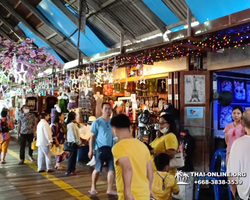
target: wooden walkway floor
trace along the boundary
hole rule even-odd
[[[92,197],[87,193],[90,189],[91,183],[91,171],[86,169],[82,166],[78,165],[77,170],[79,173],[75,176],[71,176],[69,177],[65,176],[63,171],[58,171],[49,174],[47,173],[38,174],[37,171],[36,162],[33,163],[28,161],[27,160],[25,165],[18,165],[19,159],[19,144],[15,141],[11,141],[8,154],[6,159],[7,165],[0,164],[0,200],[42,200],[46,199],[51,200],[72,200],[76,199],[81,200],[116,200],[118,197],[106,195],[107,183],[105,178],[100,177],[97,185],[98,195]],[[37,158],[37,151],[34,151],[34,157]],[[54,157],[52,162],[55,163]],[[26,150],[26,156],[28,151]]]

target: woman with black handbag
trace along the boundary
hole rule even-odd
[[[76,122],[75,121],[76,114],[74,112],[70,112],[67,117],[67,122],[66,120],[67,128],[67,142],[64,143],[64,151],[69,151],[67,169],[65,175],[71,176],[69,175],[75,175],[77,155],[77,150],[78,148],[81,144],[81,140],[79,134],[79,130]]]

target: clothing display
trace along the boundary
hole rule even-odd
[[[69,99],[68,108],[69,110],[77,108],[77,100],[76,102],[78,94],[74,92],[70,92],[72,93],[68,93]]]
[[[68,112],[67,107],[67,99],[62,99],[64,98],[58,100],[60,101],[58,103],[60,108],[62,112],[63,113],[67,113]]]
[[[93,109],[94,101],[92,88],[83,88],[80,92],[79,96],[78,105],[78,106],[82,108],[81,113],[82,117],[84,118],[84,116],[82,115],[91,116],[93,115]]]
[[[97,94],[94,95],[95,101],[96,101],[96,105],[95,114],[96,118],[100,117],[102,114],[102,108],[101,108],[103,100],[103,95],[101,95],[98,91]]]
[[[76,102],[69,102],[68,104],[68,108],[69,110],[77,108],[77,106]]]

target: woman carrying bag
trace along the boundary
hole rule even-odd
[[[57,111],[54,113],[55,115],[52,121],[51,128],[53,134],[52,138],[53,137],[55,147],[52,148],[59,147],[59,145],[63,145],[65,141],[67,132],[67,128],[65,124],[64,123],[64,116],[62,113],[58,113]],[[55,169],[62,170],[66,171],[66,168],[62,166],[62,161],[64,161],[67,155],[66,152],[64,152],[60,155],[57,155],[55,156],[56,160],[56,164]]]
[[[168,114],[164,114],[160,116],[159,123],[159,131],[160,131],[158,135],[155,139],[150,145],[152,148],[151,152],[153,164],[154,164],[154,171],[156,171],[156,168],[154,162],[154,157],[160,153],[164,153],[168,154],[171,160],[170,161],[170,168],[169,173],[173,175],[174,176],[177,171],[177,167],[178,168],[183,166],[177,166],[178,159],[176,159],[177,152],[178,148],[178,141],[176,135],[177,134],[175,121],[174,121],[172,116]],[[184,161],[182,156],[182,158],[180,158],[182,164],[180,165],[184,165]]]
[[[70,112],[67,117],[67,122],[66,120],[67,128],[67,142],[64,143],[64,151],[69,151],[67,169],[65,175],[71,176],[69,175],[75,175],[77,155],[77,150],[80,145],[81,145],[81,141],[79,133],[78,125],[75,121],[76,114],[74,112]]]
[[[7,121],[8,110],[9,109],[3,108],[1,112],[0,127],[0,160],[1,164],[6,164],[6,163],[5,159],[6,155],[10,140],[10,135],[9,131],[13,129],[14,129],[14,125],[8,119]]]

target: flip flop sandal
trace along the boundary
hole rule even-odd
[[[116,196],[117,196],[117,192],[109,192],[111,193],[107,193],[107,195]]]
[[[97,195],[99,193],[95,190],[93,191],[88,191],[90,195]]]
[[[6,164],[6,161],[4,160],[0,163],[2,164]]]

